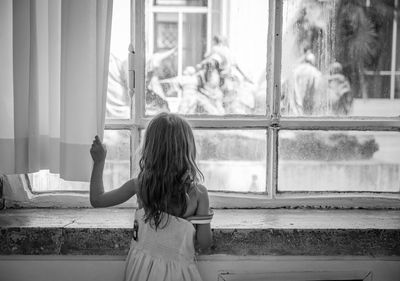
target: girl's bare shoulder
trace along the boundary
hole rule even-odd
[[[205,200],[201,198],[207,194],[207,189],[202,185],[193,185],[193,187],[189,189],[187,194],[188,196],[188,201],[187,210],[184,216],[185,217],[187,217],[195,215],[198,208],[200,202]]]
[[[205,197],[208,197],[208,192],[207,188],[204,185],[198,184],[196,185],[195,185],[189,190],[188,194],[192,202],[193,200],[197,202]]]
[[[196,192],[198,200],[199,200],[203,199],[208,198],[208,192],[207,188],[203,185],[200,184],[196,185]]]
[[[198,215],[203,215],[208,214],[209,202],[208,191],[206,187],[204,185],[198,184],[196,187],[196,209],[195,214]]]

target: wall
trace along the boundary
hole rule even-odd
[[[252,256],[242,257],[223,255],[213,255],[211,256],[201,256],[198,261],[199,269],[204,281],[217,280],[218,273],[227,271],[232,272],[252,273],[244,275],[248,281],[251,275],[257,272],[270,272],[263,281],[274,272],[310,272],[315,271],[320,272],[335,271],[338,275],[349,276],[350,272],[358,276],[363,276],[372,271],[372,281],[400,281],[400,258],[380,258],[358,257],[335,257],[263,256]],[[20,256],[0,256],[0,280],[9,281],[43,281],[52,280],[65,281],[69,280],[80,281],[88,281],[92,280],[101,281],[123,280],[124,256]],[[244,280],[230,278],[224,280]],[[295,275],[300,278],[301,274]]]

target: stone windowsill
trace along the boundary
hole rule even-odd
[[[236,210],[216,210],[212,226],[214,238],[213,246],[205,254],[258,255],[303,255],[316,256],[320,255],[335,256],[347,255],[364,256],[400,256],[400,210],[308,210],[272,209]],[[134,210],[130,209],[12,209],[0,211],[0,255],[126,255],[131,241]]]

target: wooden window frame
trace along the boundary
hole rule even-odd
[[[281,117],[280,112],[282,36],[283,0],[271,0],[269,4],[269,12],[267,70],[272,75],[267,75],[267,104],[265,116],[237,116],[233,115],[227,116],[185,116],[194,129],[264,129],[267,133],[267,172],[266,194],[254,194],[235,192],[210,192],[217,202],[225,200],[228,205],[242,205],[246,207],[249,202],[243,203],[249,200],[258,206],[278,206],[289,204],[304,203],[309,204],[313,202],[321,204],[328,202],[333,206],[343,206],[343,202],[340,203],[336,200],[360,198],[354,205],[362,204],[371,205],[372,200],[377,203],[376,199],[382,199],[385,205],[393,199],[397,202],[400,198],[400,193],[346,192],[289,192],[277,193],[278,165],[277,156],[278,144],[278,130],[333,130],[378,131],[400,131],[400,118],[396,117],[379,118],[369,117],[313,118],[305,117]],[[140,140],[140,131],[144,129],[151,117],[145,115],[144,93],[145,85],[145,37],[145,12],[147,8],[145,1],[137,0],[132,0],[132,14],[135,19],[132,23],[132,45],[135,51],[129,67],[131,73],[135,73],[135,97],[131,120],[109,120],[106,124],[106,129],[127,129],[132,131],[132,147],[134,152],[139,146]],[[131,173],[133,176],[135,159],[132,154],[131,163]],[[253,199],[260,199],[261,201],[254,203]],[[207,11],[207,7],[202,7],[203,12]],[[159,10],[153,7],[152,12]],[[278,200],[272,204],[271,200]],[[191,9],[193,13],[197,9]],[[213,4],[209,3],[209,7]]]

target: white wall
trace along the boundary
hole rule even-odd
[[[217,280],[218,273],[226,271],[240,273],[257,273],[267,272],[266,277],[270,276],[275,272],[336,272],[347,275],[351,272],[362,275],[372,271],[373,281],[400,281],[400,257],[390,258],[344,257],[300,257],[286,256],[282,257],[266,256],[251,256],[243,257],[220,255],[202,256],[198,260],[199,269],[204,281]],[[26,280],[33,281],[65,281],[69,280],[78,281],[110,281],[123,279],[124,257],[102,256],[0,256],[0,281],[22,281]],[[250,275],[246,274],[246,280],[249,280]]]

